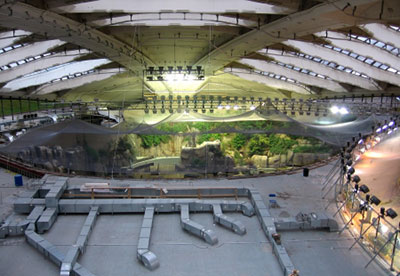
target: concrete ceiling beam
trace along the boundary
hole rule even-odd
[[[35,33],[50,38],[58,38],[63,40],[93,51],[102,55],[124,66],[137,74],[141,74],[145,65],[153,65],[152,61],[138,50],[124,43],[117,39],[103,33],[86,25],[50,11],[40,9],[24,3],[17,2],[15,3],[0,5],[0,26],[11,28],[16,28]],[[114,4],[114,2],[108,2]]]
[[[77,58],[89,53],[90,51],[83,49],[81,50],[75,50],[64,52],[62,52],[40,58],[41,59],[34,60],[12,68],[8,70],[0,71],[0,83],[7,82],[27,74],[29,74],[39,70],[41,70],[58,65],[70,62]]]
[[[400,48],[400,32],[398,32],[382,24],[376,23],[370,23],[372,24],[367,24],[360,26],[360,28],[372,34],[374,38],[381,41],[394,46]]]
[[[374,80],[365,78],[339,70],[330,67],[320,63],[298,56],[286,54],[287,53],[282,54],[282,51],[272,50],[268,50],[268,54],[265,53],[265,51],[259,52],[261,55],[267,56],[276,60],[276,61],[306,69],[326,76],[336,81],[345,83],[353,85],[369,90],[375,90],[379,88],[379,86]]]
[[[400,80],[399,75],[389,72],[382,70],[351,57],[337,52],[319,45],[299,41],[291,40],[283,42],[283,43],[292,47],[298,49],[302,52],[309,55],[316,56],[329,61],[333,61],[338,64],[347,67],[364,74],[376,80],[384,81],[396,85],[400,86]]]
[[[376,61],[387,64],[394,68],[398,69],[399,67],[400,58],[392,54],[385,50],[380,48],[358,40],[354,38],[352,39],[345,35],[337,32],[330,31],[328,32],[321,32],[314,34],[317,36],[329,41],[332,46],[335,46],[340,48],[345,49],[365,57],[368,57]],[[326,37],[325,35],[329,35]]]
[[[82,76],[53,83],[45,84],[40,86],[30,94],[34,95],[42,95],[68,89],[68,90],[94,82],[103,80],[126,71],[125,69],[104,69],[102,70],[98,70],[94,73]]]
[[[366,20],[359,16],[354,16],[346,10],[351,10],[357,7],[357,12],[361,12],[366,11],[368,16],[375,16],[376,11],[376,7],[380,6],[380,1],[374,0],[355,0],[351,1],[345,0],[339,0],[334,2],[325,2],[303,11],[295,13],[261,26],[260,28],[250,31],[218,47],[198,60],[194,65],[199,65],[205,68],[208,75],[212,74],[222,67],[241,57],[270,45],[295,37],[300,37],[308,35],[331,28],[334,29],[363,24]],[[398,10],[394,10],[393,13],[400,12],[400,6]],[[377,15],[379,17],[379,9]]]
[[[33,57],[47,52],[51,49],[66,43],[60,40],[56,39],[55,40],[51,40],[40,42],[38,42],[22,47],[6,52],[0,55],[0,66],[4,66],[9,64],[15,62],[22,60],[29,57]]]
[[[246,80],[251,81],[257,82],[268,86],[275,89],[279,89],[296,92],[297,93],[308,95],[312,93],[300,85],[293,84],[288,82],[273,78],[250,71],[251,70],[232,68],[226,68],[224,71],[227,73],[237,76]]]
[[[216,14],[182,13],[151,13],[117,16],[115,17],[97,20],[90,22],[92,26],[127,26],[183,26],[230,26],[247,27],[249,28],[257,26],[257,22],[250,20],[246,20],[233,17]]]
[[[107,0],[97,0],[99,1],[94,1],[58,7],[52,9],[53,11],[61,13],[77,13],[100,12],[117,13],[122,11],[126,13],[145,13],[170,12],[183,12],[206,13],[214,14],[217,13],[245,13],[268,14],[289,14],[296,11],[294,8],[287,7],[244,0],[220,0],[216,1],[212,0],[204,0],[200,1],[196,0],[153,0],[149,3],[148,1],[135,1],[115,0],[111,1]]]
[[[5,47],[11,46],[16,43],[16,42],[22,38],[31,34],[32,33],[21,30],[17,30],[13,31],[9,31],[0,33],[0,49],[7,48]]]
[[[94,60],[88,60],[76,62],[72,62],[48,71],[47,70],[41,71],[36,72],[11,81],[9,82],[0,89],[0,92],[10,92],[14,91],[31,86],[35,86],[50,82],[57,79],[70,76],[74,76],[76,74],[89,71],[106,64],[111,62],[107,59],[96,59]]]
[[[322,79],[318,77],[316,77],[303,73],[284,67],[280,65],[265,61],[261,60],[251,59],[241,59],[239,62],[255,68],[256,69],[265,72],[273,73],[277,75],[284,76],[287,78],[293,79],[305,85],[315,86],[318,87],[336,92],[345,92],[348,91],[341,86],[341,85],[334,81],[326,79]]]

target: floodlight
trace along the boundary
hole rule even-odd
[[[251,105],[250,108],[250,110],[255,110],[257,108],[253,105]]]
[[[380,133],[382,130],[383,129],[379,128],[376,130],[376,133]]]
[[[392,127],[394,125],[394,121],[392,121],[387,125],[390,127]]]
[[[343,108],[340,108],[339,112],[341,115],[345,115],[349,113],[347,109],[345,107],[341,107]]]
[[[390,208],[386,210],[386,216],[388,216],[393,219],[397,217],[397,213],[391,208]]]
[[[228,104],[228,105],[225,106],[225,109],[228,110],[232,107]]]
[[[233,109],[236,110],[240,109],[239,108],[239,106],[238,105],[234,105]]]
[[[354,175],[356,176],[353,176],[353,180],[355,183],[359,183],[361,180],[359,176],[358,175]]]
[[[383,216],[385,215],[385,207],[381,207],[380,210],[380,215]]]
[[[377,197],[373,195],[373,196],[370,197],[370,200],[371,204],[375,204],[377,207],[381,202],[381,200],[377,198]]]
[[[371,190],[367,187],[369,186],[363,185],[361,185],[359,189],[360,191],[364,193],[367,193]]]
[[[348,174],[351,175],[355,173],[355,169],[352,167],[350,167],[347,171]]]
[[[153,81],[153,76],[148,76],[146,77],[147,81]]]
[[[339,113],[339,109],[340,110],[337,106],[332,106],[330,109],[330,111],[334,114],[335,114]]]
[[[350,159],[351,160],[347,160],[346,164],[347,166],[351,166],[353,163],[354,162]]]

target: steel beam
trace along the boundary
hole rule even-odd
[[[331,80],[323,79],[306,74],[287,68],[283,66],[262,60],[244,58],[239,60],[239,62],[255,68],[260,71],[269,72],[289,78],[296,80],[300,83],[305,85],[309,85],[318,87],[336,92],[344,92],[348,91],[339,84]]]
[[[344,54],[341,54],[335,51],[316,44],[293,40],[288,40],[282,43],[298,49],[302,52],[306,54],[316,56],[326,60],[331,60],[340,65],[351,68],[372,78],[378,80],[387,82],[396,85],[400,86],[400,78],[395,74],[388,72],[382,70],[367,64],[363,62],[351,57]]]
[[[242,222],[238,220],[232,218],[223,214],[221,207],[219,204],[213,204],[213,216],[214,222],[215,222],[226,228],[231,230],[236,233],[240,235],[244,235],[246,233],[246,229]]]
[[[189,214],[189,205],[185,204],[181,204],[183,205],[180,205],[181,217],[181,227],[185,230],[192,234],[201,238],[211,245],[214,245],[218,243],[218,239],[214,231],[207,229],[202,225],[198,223],[191,220]]]
[[[149,270],[153,270],[159,267],[159,262],[156,255],[151,251],[149,250],[150,244],[150,238],[152,229],[154,213],[154,207],[146,207],[142,224],[141,230],[139,236],[137,251],[137,257]]]
[[[268,50],[268,52],[264,51],[259,51],[259,53],[265,56],[272,58],[276,61],[306,69],[329,77],[334,80],[339,82],[346,83],[366,89],[374,91],[375,90],[380,88],[377,83],[371,79],[368,79],[348,73],[343,71],[337,70],[323,64],[298,56],[287,54],[282,54],[282,51],[272,50]]]

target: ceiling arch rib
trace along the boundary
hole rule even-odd
[[[179,12],[183,11],[187,12],[204,13],[249,13],[272,14],[288,14],[297,11],[293,8],[262,3],[244,0],[220,0],[216,1],[212,0],[204,0],[200,1],[196,0],[174,0],[170,1],[162,0],[152,0],[150,4],[148,1],[135,1],[115,0],[111,1],[107,0],[97,0],[99,1],[88,2],[54,8],[51,10],[61,13],[76,13],[101,12],[116,13],[121,12],[121,7],[123,7],[123,11],[127,13],[146,13],[163,12],[167,11],[172,12]]]
[[[211,25],[220,26],[235,26],[251,28],[253,27],[257,27],[257,22],[216,14],[187,13],[182,12],[180,13],[154,13],[138,14],[126,15],[103,19],[96,20],[89,23],[93,26],[133,26],[137,25],[146,26],[168,26],[172,25],[187,26],[207,26]]]
[[[349,37],[341,33],[329,31],[330,32],[324,32],[316,33],[315,35],[323,38],[328,41],[334,46],[351,51],[367,58],[367,56],[371,57],[370,59],[389,65],[393,68],[398,67],[398,63],[400,62],[400,58],[384,50],[377,47],[372,46],[366,43],[354,39],[350,40]],[[328,37],[325,36],[327,33]]]
[[[267,72],[271,72],[275,74],[284,76],[288,78],[296,80],[301,83],[326,89],[337,92],[346,92],[348,91],[339,84],[334,81],[328,79],[324,79],[319,77],[310,75],[302,72],[302,68],[296,67],[292,67],[292,69],[286,67],[278,64],[261,60],[251,59],[240,59],[239,62],[255,68],[262,71]],[[297,68],[298,70],[294,69]]]
[[[400,78],[395,74],[382,70],[363,62],[344,54],[340,54],[336,51],[322,46],[310,43],[299,41],[292,40],[288,40],[282,43],[295,48],[306,54],[316,56],[326,60],[332,60],[341,65],[347,67],[351,68],[372,78],[377,80],[387,82],[399,86],[400,84]]]
[[[59,81],[45,84],[42,85],[32,92],[33,95],[42,95],[51,93],[67,89],[71,89],[87,84],[97,81],[100,81],[111,77],[117,74],[123,73],[127,70],[124,69],[103,69],[101,70],[96,70],[92,73],[88,74],[82,74],[78,76],[71,79],[64,79],[66,80],[60,79]]]
[[[246,80],[260,83],[266,85],[275,89],[281,89],[289,91],[297,92],[298,93],[308,95],[312,93],[304,87],[294,82],[293,83],[272,77],[273,74],[269,74],[266,72],[256,72],[249,70],[245,69],[233,68],[226,68],[223,70],[227,73],[237,76]]]
[[[87,50],[83,49],[81,50],[75,50],[64,52],[52,54],[39,59],[34,59],[19,66],[14,67],[8,70],[0,71],[0,83],[7,82],[14,79],[33,72],[61,64],[70,62],[79,57],[80,57],[91,52]]]
[[[0,25],[4,27],[13,28],[18,28],[48,37],[55,37],[93,51],[98,53],[124,66],[137,73],[142,73],[143,66],[148,65],[155,65],[152,61],[138,50],[120,41],[115,38],[105,34],[86,25],[50,11],[40,9],[24,3],[18,2],[10,4],[5,4],[0,7]]]
[[[382,24],[374,23],[370,23],[372,24],[367,24],[360,26],[361,28],[370,33],[376,38],[386,43],[391,44],[392,44],[397,47],[400,47],[400,33]]]
[[[255,52],[268,46],[291,38],[295,35],[299,37],[312,34],[316,32],[325,30],[329,28],[341,28],[356,25],[363,23],[361,17],[355,17],[343,11],[342,8],[352,9],[357,5],[357,11],[362,11],[367,9],[371,12],[375,11],[370,8],[379,3],[375,0],[354,0],[349,7],[348,0],[340,0],[333,3],[329,2],[325,2],[303,11],[295,13],[261,26],[257,29],[248,32],[218,47],[198,60],[194,65],[204,66],[207,74],[212,74],[222,67],[232,62],[249,53]]]
[[[4,53],[0,55],[0,66],[4,66],[21,60],[28,57],[33,57],[49,51],[51,49],[66,43],[60,40],[56,39],[54,40],[50,40],[46,41],[38,42],[24,46],[25,47],[20,47],[14,50]]]
[[[61,77],[75,74],[93,69],[97,67],[111,62],[107,59],[96,59],[94,60],[90,60],[75,62],[64,64],[55,68],[47,69],[29,74],[17,79],[12,80],[0,89],[0,92],[10,92],[25,88],[27,87],[40,85]]]
[[[31,34],[32,33],[21,30],[16,30],[14,31],[9,31],[0,33],[0,49],[2,49],[10,46],[14,44],[19,40],[22,38]]]
[[[350,72],[348,74],[346,71],[333,68],[320,62],[315,61],[301,56],[289,53],[271,49],[258,52],[263,55],[274,59],[279,62],[289,64],[315,72],[317,72],[330,78],[338,82],[345,83],[360,87],[369,90],[375,90],[379,88],[377,83],[371,79],[367,79],[360,76],[355,75]],[[317,59],[321,61],[321,59]]]

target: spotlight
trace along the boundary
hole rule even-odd
[[[223,108],[223,106],[221,104],[217,106],[218,110],[222,110]]]
[[[356,176],[353,176],[353,182],[358,183],[362,180],[360,178],[358,175],[354,175]]]
[[[362,184],[359,188],[360,191],[364,193],[368,193],[370,191],[368,187],[369,186],[363,185]]]
[[[164,67],[162,66],[160,66],[159,69],[159,73],[160,75],[163,74]]]
[[[157,80],[159,81],[163,81],[163,79],[164,81],[163,76],[157,76]]]
[[[197,72],[199,76],[201,73],[201,68],[203,67],[199,66],[196,66]]]
[[[377,207],[381,202],[381,200],[377,198],[377,197],[373,195],[373,196],[370,197],[370,200],[371,204],[375,204]]]
[[[229,104],[225,106],[225,109],[228,110],[231,108]]]
[[[257,108],[253,105],[251,105],[250,108],[250,110],[255,110]]]
[[[382,130],[383,129],[379,128],[376,130],[376,133],[380,133]]]
[[[238,105],[234,105],[233,109],[236,110],[240,109],[239,108],[239,106]]]
[[[149,67],[149,74],[152,75],[154,71],[154,67]]]
[[[342,115],[345,115],[349,113],[347,109],[344,107],[343,107],[339,109],[339,113]]]
[[[350,167],[347,171],[348,174],[351,175],[355,173],[355,169],[352,167]]]
[[[146,77],[147,81],[153,81],[153,76],[148,76]]]
[[[392,121],[388,124],[390,128],[391,127],[394,125],[394,121]]]
[[[330,109],[330,111],[334,114],[335,114],[339,113],[339,109],[340,110],[337,106],[332,106]]]
[[[390,208],[386,210],[386,216],[388,216],[393,219],[397,217],[397,213],[391,208]]]

